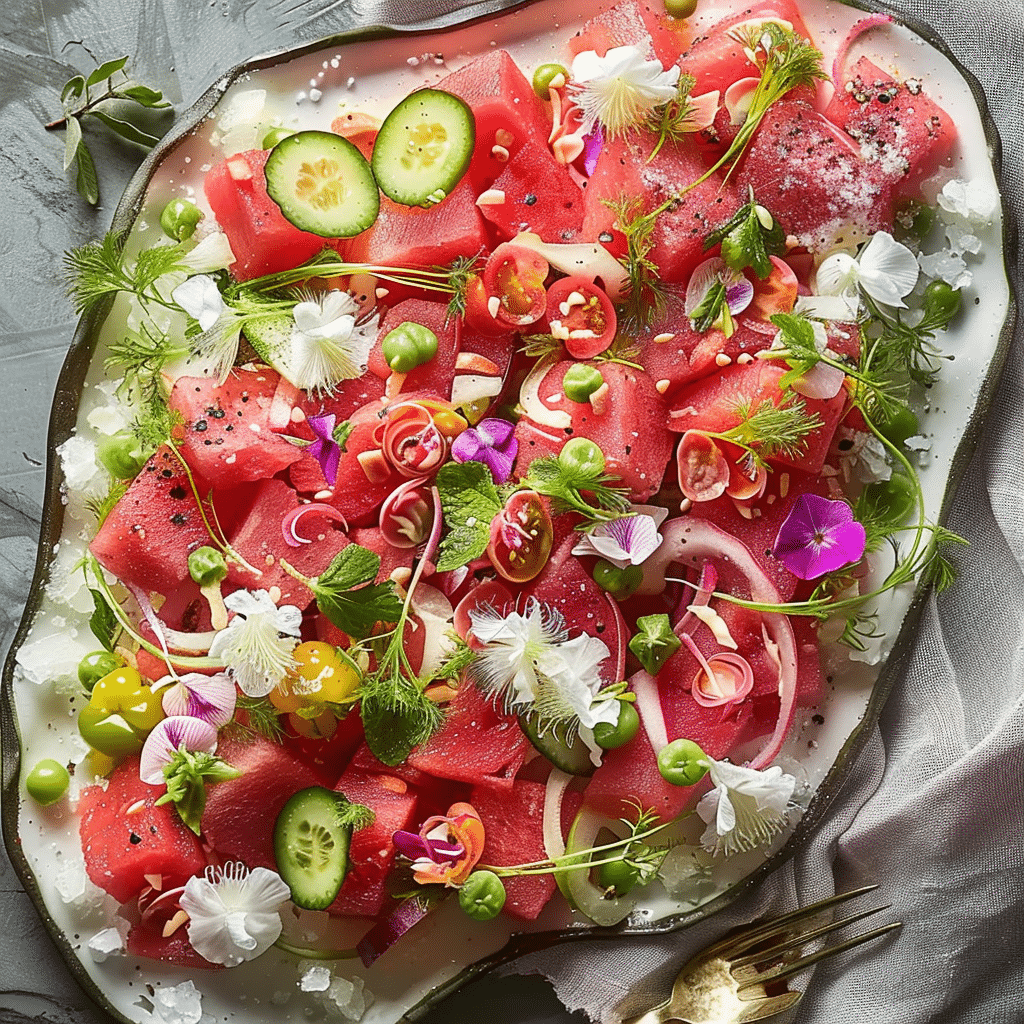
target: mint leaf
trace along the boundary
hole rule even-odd
[[[239,777],[244,773],[214,755],[201,751],[188,751],[182,746],[163,770],[168,791],[156,801],[156,805],[173,802],[183,823],[198,836],[200,832],[200,824],[206,801],[206,784],[224,781]]]
[[[638,617],[637,621],[638,631],[631,639],[628,645],[631,652],[635,655],[649,675],[655,676],[667,661],[681,646],[680,638],[674,634],[668,615],[662,613]]]
[[[94,610],[89,620],[90,630],[106,651],[113,651],[113,639],[117,626],[117,620],[111,608],[101,593],[93,588],[89,588],[94,604]]]
[[[445,464],[438,473],[436,479],[445,524],[449,532],[441,543],[436,569],[440,572],[450,571],[464,565],[485,553],[490,537],[490,524],[503,506],[489,469],[482,462],[470,461],[462,464],[453,462]]]
[[[713,284],[699,304],[689,316],[694,330],[700,333],[708,331],[721,316],[723,309],[727,309],[727,293],[723,281],[719,279]]]
[[[380,568],[380,556],[357,544],[350,544],[336,555],[329,566],[318,578],[306,581],[316,598],[319,610],[336,626],[353,639],[362,639],[368,636],[377,622],[398,622],[402,612],[402,604],[396,593],[393,581],[389,580],[379,584],[372,583]]]
[[[127,56],[105,62],[100,65],[90,73],[86,81],[86,87],[96,85],[108,79],[118,71],[122,71],[125,67],[129,58]]]
[[[77,172],[76,177],[76,188],[80,196],[91,205],[96,205],[99,199],[97,171],[92,156],[83,141],[77,146],[76,153]]]
[[[83,116],[91,116],[99,120],[111,130],[126,140],[150,149],[159,141],[158,137],[154,136],[123,119],[111,115],[98,108],[83,112]]]

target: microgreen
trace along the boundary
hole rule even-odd
[[[235,716],[226,728],[232,737],[250,740],[258,735],[273,742],[281,743],[286,733],[280,721],[280,711],[265,697],[251,697],[238,690],[236,697],[236,710],[242,714]]]
[[[93,158],[83,139],[82,120],[89,116],[128,142],[147,148],[154,146],[160,139],[135,122],[140,110],[170,108],[161,92],[131,80],[126,69],[129,57],[125,56],[102,63],[87,76],[76,74],[63,87],[60,98],[64,116],[45,125],[46,130],[65,129],[64,171],[76,167],[76,185],[79,195],[92,206],[99,201],[98,179]]]
[[[822,425],[819,415],[807,413],[805,402],[790,392],[777,405],[769,399],[762,399],[759,403],[741,402],[735,407],[741,421],[735,426],[714,436],[738,444],[753,456],[757,462],[763,464],[769,459],[783,457],[794,459],[799,457],[805,446],[807,436]]]
[[[114,649],[113,642],[118,630],[116,617],[101,592],[93,588],[89,588],[94,608],[89,620],[90,629],[94,636],[105,650],[110,651]]]
[[[574,511],[584,516],[589,522],[615,519],[629,511],[628,488],[610,486],[615,479],[593,465],[570,465],[556,457],[541,457],[532,462],[526,475],[521,481],[521,485],[551,499],[554,512]]]
[[[454,260],[449,269],[448,287],[452,290],[446,312],[446,323],[455,318],[464,316],[466,311],[466,297],[470,279],[478,271],[479,257],[459,256]]]
[[[199,836],[202,815],[206,802],[206,785],[240,777],[243,773],[214,755],[203,751],[189,751],[182,745],[169,763],[163,769],[167,790],[165,794],[155,801],[156,806],[171,802],[175,805],[177,812],[183,823]]]
[[[676,84],[676,94],[674,98],[656,108],[648,115],[645,125],[648,130],[657,136],[657,141],[647,161],[652,162],[667,140],[676,143],[681,142],[691,130],[693,107],[689,101],[689,97],[696,83],[696,79],[690,74],[681,74]]]
[[[644,212],[643,198],[621,196],[615,200],[601,200],[614,214],[617,228],[626,237],[627,251],[620,259],[628,274],[628,291],[625,301],[618,310],[619,328],[627,333],[639,330],[653,322],[664,307],[665,291],[657,264],[649,257],[654,245],[653,235],[658,216],[670,203],[650,212]]]

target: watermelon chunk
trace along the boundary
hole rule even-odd
[[[532,781],[516,780],[511,790],[485,785],[474,786],[469,800],[484,824],[485,842],[481,862],[497,866],[510,866],[544,860],[547,855],[544,847],[542,826],[545,786]],[[538,916],[553,894],[556,883],[551,874],[503,878],[507,896],[504,911],[515,918],[532,921]]]
[[[266,590],[276,587],[280,590],[279,604],[291,604],[303,609],[312,599],[312,594],[304,584],[289,574],[280,564],[282,558],[306,577],[318,576],[349,542],[339,523],[324,515],[323,511],[310,511],[296,525],[297,534],[311,542],[292,547],[285,541],[281,526],[284,517],[302,505],[296,492],[281,480],[268,479],[259,486],[249,514],[229,536],[230,545],[252,566],[260,571],[258,578],[248,569],[234,562],[229,563],[227,582],[238,587]]]
[[[183,415],[185,426],[179,448],[185,460],[199,479],[217,487],[228,487],[273,476],[302,457],[301,449],[273,433],[271,414],[275,393],[281,378],[275,371],[268,369],[257,370],[235,369],[222,384],[212,378],[182,377],[176,382],[168,400],[169,408]]]
[[[506,50],[496,50],[478,57],[459,69],[443,77],[435,87],[458,96],[468,104],[473,112],[476,128],[475,148],[467,179],[472,185],[474,197],[490,186],[502,172],[505,166],[501,150],[513,157],[523,149],[532,150],[546,146],[551,124],[550,116],[544,104],[534,93],[531,85]]]
[[[286,220],[280,209],[268,195],[264,170],[269,151],[250,150],[231,157],[212,168],[204,178],[204,190],[215,217],[227,236],[236,259],[230,270],[237,280],[243,281],[298,266],[323,249],[328,243],[323,237],[302,231]]]
[[[734,364],[723,368],[717,376],[699,381],[680,390],[676,396],[669,414],[670,429],[681,433],[691,429],[715,433],[727,431],[742,422],[741,407],[753,410],[767,400],[778,406],[787,395],[778,384],[788,369],[766,361],[757,360],[746,365]],[[790,467],[811,473],[819,473],[824,463],[834,432],[846,406],[845,391],[830,399],[802,398],[806,414],[818,416],[821,424],[803,436],[800,455],[791,456],[781,453],[770,460],[773,464]]]
[[[274,826],[278,815],[289,798],[298,791],[319,784],[317,774],[284,746],[259,736],[243,741],[221,736],[217,756],[244,773],[239,777],[209,786],[201,824],[204,839],[221,858],[241,861],[251,868],[260,866],[276,870],[273,842]]]
[[[90,550],[103,567],[123,581],[149,591],[169,593],[190,579],[187,562],[189,553],[211,541],[184,466],[168,447],[162,445],[150,458],[105,520],[90,545]]]
[[[417,797],[404,781],[389,775],[363,774],[349,769],[339,779],[335,789],[345,795],[350,802],[363,804],[374,812],[376,818],[372,824],[353,833],[349,852],[350,868],[338,896],[328,909],[331,914],[374,917],[380,913],[386,897],[385,883],[397,852],[392,839],[395,830],[416,830],[415,818]]]
[[[770,116],[760,123],[734,177],[744,193],[751,187],[759,203],[771,211],[788,235],[794,236],[797,244],[813,252],[827,252],[843,240],[854,243],[878,231],[892,229],[892,182],[878,163],[865,160],[853,140],[805,102],[785,98],[774,105]]]
[[[536,421],[528,412],[517,424],[515,435],[520,445],[516,473],[522,477],[533,458],[556,455],[570,436],[583,436],[597,443],[606,457],[607,474],[621,479],[621,486],[628,488],[633,501],[643,501],[660,488],[673,443],[659,418],[666,405],[647,372],[613,362],[595,363],[609,387],[605,402],[599,413],[590,402],[579,403],[567,399],[562,390],[562,380],[574,361],[564,360],[553,365],[544,376],[537,391],[538,399],[545,408],[569,417],[569,425],[560,428]]]
[[[547,148],[531,146],[522,148],[509,162],[492,187],[503,194],[503,202],[480,205],[481,213],[496,231],[499,240],[508,241],[521,232],[534,232],[545,242],[562,243],[575,241],[582,228],[584,209],[584,193],[565,165],[559,163]]]
[[[182,822],[171,804],[155,805],[165,788],[148,785],[139,780],[139,759],[133,756],[117,767],[111,775],[107,787],[93,786],[84,790],[79,803],[80,819],[79,830],[88,878],[122,904],[133,900],[153,883],[145,876],[160,876],[160,889],[167,890],[183,885],[191,876],[204,872],[207,861],[199,840]]]
[[[900,82],[881,70],[866,57],[862,57],[853,65],[825,111],[825,116],[842,128],[861,145],[861,155],[877,164],[892,182],[897,193],[902,195],[914,191],[923,179],[933,173],[948,160],[957,139],[956,127],[950,116],[923,92],[919,81]]]
[[[632,46],[639,50],[646,60],[659,59],[666,68],[678,62],[679,54],[689,40],[690,32],[686,20],[671,20],[666,17],[663,5],[649,0],[623,0],[607,11],[589,20],[577,34],[569,40],[568,49],[572,56],[591,49],[603,57],[611,47]]]
[[[185,926],[178,927],[170,936],[163,936],[161,930],[164,922],[160,920],[158,928],[157,923],[134,922],[129,929],[125,944],[128,953],[143,958],[160,961],[185,969],[222,969],[223,965],[206,960],[192,945]]]
[[[413,751],[407,759],[407,764],[434,777],[465,782],[486,781],[498,788],[509,789],[529,747],[529,742],[519,727],[516,717],[499,711],[470,681],[461,686],[457,696],[450,705],[444,725],[427,743]]]

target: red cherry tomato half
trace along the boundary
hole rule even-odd
[[[534,323],[543,316],[547,307],[547,295],[544,284],[550,269],[545,258],[528,248],[510,243],[502,243],[493,251],[484,268],[483,283],[488,296],[498,298],[495,321],[514,329]]]
[[[475,274],[468,279],[465,298],[465,323],[475,332],[488,337],[504,334],[509,330],[507,324],[493,317],[488,308],[489,295],[481,275]]]
[[[556,337],[561,337],[569,354],[578,359],[590,359],[606,350],[615,338],[617,323],[615,309],[608,295],[592,281],[578,276],[570,276],[552,283],[547,292],[547,319]]]
[[[519,491],[510,497],[502,510],[491,523],[487,554],[498,573],[507,580],[519,583],[529,581],[538,575],[548,561],[553,542],[553,528],[550,515],[540,495],[533,491]]]

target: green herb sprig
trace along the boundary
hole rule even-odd
[[[134,109],[165,109],[171,107],[160,91],[132,80],[126,70],[129,57],[125,56],[102,63],[87,76],[75,75],[64,85],[60,97],[64,116],[44,125],[47,130],[65,129],[64,172],[76,168],[76,187],[80,196],[92,206],[99,202],[98,178],[94,160],[84,141],[82,123],[84,118],[92,118],[128,142],[151,149],[160,139],[138,125],[132,116]]]

